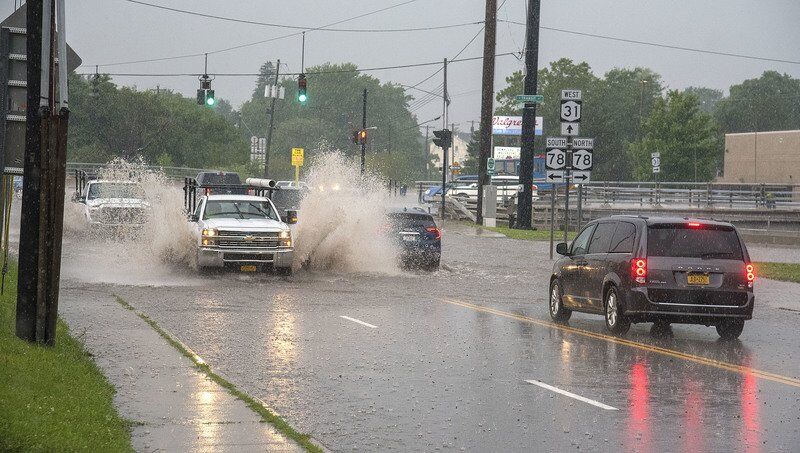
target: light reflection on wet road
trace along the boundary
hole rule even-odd
[[[67,274],[63,304],[88,289],[118,294],[171,332],[242,389],[266,401],[300,430],[309,432],[332,450],[421,450],[460,449],[480,451],[569,450],[578,448],[593,451],[799,451],[800,425],[800,313],[777,308],[797,302],[800,286],[758,281],[755,319],[747,324],[740,342],[719,342],[714,328],[674,325],[674,338],[652,338],[647,324],[634,326],[626,338],[640,346],[606,340],[602,317],[574,315],[569,325],[587,334],[552,327],[547,314],[547,277],[551,268],[544,243],[473,237],[453,226],[445,233],[445,261],[453,271],[398,276],[302,274],[289,278],[222,274],[203,279],[182,274],[126,286],[82,282],[78,273]],[[524,381],[535,380],[619,409],[611,412]],[[65,262],[74,266],[89,254],[67,247]],[[702,362],[709,359],[746,367],[738,371]],[[786,378],[773,380],[750,371],[750,367]],[[342,315],[377,327],[372,328],[349,321]],[[700,361],[682,358],[681,354],[699,357]]]

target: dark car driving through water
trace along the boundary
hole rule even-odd
[[[437,227],[431,214],[419,209],[404,209],[390,212],[388,216],[390,223],[389,234],[396,239],[401,249],[401,264],[407,268],[416,268],[431,271],[436,270],[440,267],[441,247],[441,232]]]
[[[729,223],[701,219],[612,216],[587,223],[569,247],[565,242],[557,245],[557,252],[564,256],[555,263],[550,281],[549,310],[551,317],[558,322],[566,322],[573,311],[604,314],[607,329],[614,334],[624,335],[633,323],[652,322],[665,329],[671,323],[686,323],[714,326],[723,339],[736,339],[742,333],[745,321],[751,319],[754,302],[753,288],[755,271],[744,243],[734,226]]]

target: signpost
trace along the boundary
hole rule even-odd
[[[516,95],[515,99],[517,103],[525,104],[527,103],[534,104],[538,104],[542,103],[544,99],[543,95],[537,95]]]
[[[291,164],[295,167],[295,183],[299,182],[299,176],[300,168],[304,163],[304,148],[292,148],[291,160]]]
[[[655,175],[659,173],[660,173],[660,166],[661,162],[660,157],[660,153],[658,152],[653,152],[652,154],[651,152],[651,157],[652,173]]]

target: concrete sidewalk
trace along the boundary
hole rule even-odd
[[[122,416],[134,423],[132,430],[132,444],[137,451],[303,451],[298,445],[278,432],[271,425],[261,421],[261,417],[196,368],[193,362],[174,348],[134,312],[123,307],[110,294],[63,287],[59,311],[74,336],[81,339],[97,364],[117,390],[114,403]]]

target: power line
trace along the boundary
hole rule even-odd
[[[145,2],[137,0],[122,0],[127,2],[169,11],[201,17],[231,22],[238,23],[279,28],[302,30],[312,30],[314,27],[264,22],[233,18],[174,8]],[[428,31],[449,29],[481,24],[484,21],[469,22],[454,24],[434,26],[405,28],[383,29],[355,29],[329,28],[319,29],[320,31],[335,32],[368,33],[386,33],[407,32]]]
[[[707,54],[764,61],[793,64],[800,65],[800,61],[789,60],[756,56],[703,49],[685,47],[659,43],[615,37],[611,36],[595,34],[544,26],[540,26],[541,29],[575,35],[595,38],[628,43],[677,50]],[[501,21],[525,27],[526,23],[508,20],[499,20]]]
[[[438,65],[442,65],[441,61],[428,62],[409,64],[377,67],[333,70],[307,71],[303,74],[309,75],[332,74],[379,71],[386,70],[411,68]],[[200,73],[103,73],[110,76],[129,77],[163,77],[198,76],[203,75]],[[259,76],[261,73],[209,73],[210,76],[221,77],[246,77]],[[448,60],[448,63],[456,63],[481,60],[484,56],[477,56],[452,60]],[[519,54],[515,51],[496,54],[495,57],[503,57]],[[287,76],[299,76],[300,72],[281,74]],[[95,73],[78,73],[78,75],[92,75]]]
[[[209,55],[217,54],[274,41],[286,38],[300,35],[305,32],[312,31],[317,31],[343,23],[372,15],[418,1],[419,0],[406,0],[399,3],[365,13],[318,27],[310,28],[280,36],[254,42],[242,44],[222,49],[206,52],[202,52],[166,57],[102,64],[85,64],[82,66],[93,66],[104,67],[143,63],[182,59],[201,56],[208,54]]]

